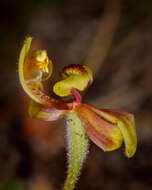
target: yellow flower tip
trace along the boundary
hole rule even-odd
[[[44,50],[37,50],[36,52],[36,56],[35,56],[37,61],[40,62],[45,62],[45,61],[47,57],[47,52]]]
[[[62,72],[61,73],[61,77],[63,77],[63,80],[60,81],[55,84],[53,88],[54,93],[62,97],[67,96],[72,94],[71,91],[71,89],[76,89],[80,91],[86,90],[85,89],[89,86],[90,86],[93,81],[93,76],[92,72],[87,66],[81,65],[70,65],[68,66],[63,68]]]
[[[133,157],[136,151],[137,145],[138,144],[134,144],[127,149],[125,151],[126,156],[129,158]]]

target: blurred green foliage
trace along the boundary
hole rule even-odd
[[[23,183],[20,179],[16,178],[14,179],[1,181],[0,184],[0,189],[3,190],[25,190],[25,187]]]

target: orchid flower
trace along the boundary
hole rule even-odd
[[[25,41],[21,50],[19,60],[19,76],[20,82],[24,90],[31,99],[31,102],[29,106],[29,114],[34,118],[46,121],[53,121],[65,117],[66,121],[68,148],[69,164],[67,177],[64,185],[63,190],[72,190],[74,187],[82,165],[87,153],[88,145],[88,137],[99,147],[105,151],[110,151],[118,149],[124,141],[125,147],[125,153],[128,158],[132,157],[136,151],[137,141],[134,117],[132,114],[121,111],[109,109],[100,109],[88,104],[82,103],[82,99],[80,92],[90,86],[93,81],[92,71],[86,66],[82,65],[70,65],[64,68],[61,73],[62,80],[56,83],[53,88],[55,94],[61,97],[72,95],[74,95],[75,99],[74,101],[66,103],[62,101],[59,101],[45,94],[42,82],[46,80],[52,75],[53,65],[45,50],[36,50],[30,53],[30,49],[32,38],[28,37]]]

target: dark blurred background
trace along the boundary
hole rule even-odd
[[[56,190],[61,188],[65,178],[67,165],[66,157],[66,141],[64,121],[49,123],[38,121],[30,118],[27,112],[28,108],[29,99],[24,93],[19,83],[17,68],[19,53],[25,38],[30,35],[34,37],[32,46],[35,48],[47,49],[48,53],[54,64],[54,71],[51,82],[48,83],[49,94],[51,94],[52,84],[59,79],[58,73],[66,64],[86,64],[94,71],[94,84],[85,92],[84,97],[85,101],[98,107],[106,108],[121,109],[135,114],[138,138],[138,148],[134,157],[128,160],[124,155],[124,147],[119,150],[113,152],[105,153],[90,141],[90,152],[82,170],[80,179],[75,189],[86,190],[116,190],[120,189],[127,190],[152,190],[152,74],[152,4],[151,0],[32,0],[28,1],[12,0],[0,0],[0,84],[1,88],[0,93],[0,190]]]

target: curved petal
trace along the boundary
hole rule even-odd
[[[39,99],[38,101],[36,97],[35,97],[26,83],[24,76],[24,64],[26,60],[29,53],[30,48],[32,40],[32,38],[30,37],[28,37],[25,42],[22,48],[20,53],[19,62],[18,69],[20,82],[25,92],[34,100],[39,102]]]
[[[75,111],[83,123],[88,135],[90,138],[94,143],[105,151],[111,151],[116,149],[120,147],[122,143],[123,139],[120,129],[118,128],[116,124],[107,120],[102,117],[97,113],[91,109],[91,106],[84,104],[79,104],[79,105],[75,107]]]
[[[117,110],[105,109],[100,109],[100,113],[101,111],[103,116],[104,117],[110,121],[117,123],[117,125],[121,131],[121,132],[123,136],[124,141],[126,149],[125,152],[127,156],[127,157],[131,157],[135,154],[137,147],[137,140],[136,129],[135,124],[134,115],[129,113]]]
[[[33,53],[30,56],[30,48],[32,40],[32,38],[28,37],[25,41],[22,48],[20,53],[18,69],[20,82],[24,90],[30,97],[30,98],[38,103],[48,107],[54,107],[57,109],[67,109],[67,105],[52,98],[48,96],[43,92],[42,91],[42,85],[41,81],[48,79],[48,78],[52,72],[52,62],[48,60],[47,54],[43,52],[45,52],[45,50],[38,50]],[[43,74],[45,69],[45,73],[48,72],[48,75]]]
[[[107,148],[103,149],[107,151],[117,149],[121,144],[122,140],[124,140],[125,145],[126,149],[126,153],[127,157],[132,157],[134,154],[136,150],[137,146],[137,139],[135,126],[134,117],[133,115],[129,113],[116,110],[104,109],[99,109],[93,106],[85,104],[81,104],[76,107],[76,111],[81,120],[85,123],[86,129],[90,138],[100,147],[102,148],[101,144],[103,143],[103,139],[108,139],[108,141],[105,141],[104,146]],[[104,131],[109,131],[105,133]],[[113,146],[112,146],[112,142],[113,142]],[[109,148],[111,149],[108,148],[111,147],[113,148]],[[97,141],[98,143],[95,142]]]
[[[47,121],[54,121],[60,119],[65,116],[65,114],[69,111],[65,110],[58,110],[54,108],[48,108],[43,106],[39,104],[33,100],[30,102],[29,109],[29,113],[31,117],[42,120]]]

